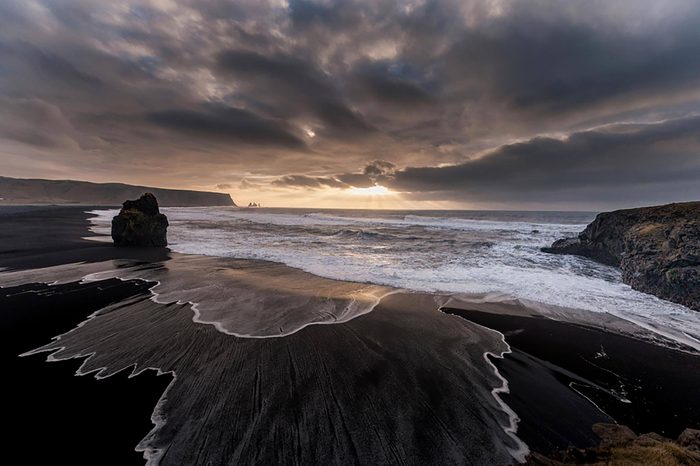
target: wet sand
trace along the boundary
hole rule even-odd
[[[65,359],[95,353],[80,369],[84,372],[97,371],[101,378],[136,364],[137,370],[154,366],[177,375],[157,411],[165,420],[142,445],[150,458],[165,464],[459,464],[466,462],[482,464],[509,463],[508,449],[517,449],[519,445],[502,431],[509,421],[490,391],[501,384],[483,358],[484,349],[499,353],[503,345],[495,333],[438,313],[428,296],[417,302],[416,296],[391,296],[372,312],[344,324],[311,326],[283,338],[235,338],[217,331],[213,326],[194,324],[187,304],[165,306],[146,299],[119,303],[39,351],[53,351],[51,359]]]
[[[684,428],[700,426],[700,372],[700,357],[695,354],[673,350],[638,339],[595,328],[523,313],[506,305],[491,305],[492,312],[465,309],[445,308],[444,311],[503,333],[514,352],[495,362],[502,376],[509,380],[512,392],[503,398],[522,418],[518,434],[535,451],[545,452],[570,445],[582,446],[597,444],[597,438],[587,429],[580,430],[582,425],[614,420],[640,433],[653,431],[675,439]],[[592,410],[584,396],[601,408]]]
[[[88,377],[74,377],[81,361],[74,361],[58,364],[46,364],[44,356],[17,357],[22,353],[45,343],[54,336],[72,329],[93,312],[113,302],[149,292],[143,283],[110,280],[86,285],[70,284],[53,287],[37,283],[0,291],[0,363],[3,369],[3,397],[4,445],[13,452],[6,452],[9,457],[24,457],[26,464],[70,464],[143,465],[142,454],[135,451],[134,446],[152,427],[150,416],[154,406],[171,380],[168,376],[157,377],[155,372],[148,372],[137,378],[128,379],[126,373],[101,381]]]

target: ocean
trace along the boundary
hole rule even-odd
[[[700,349],[700,313],[634,290],[622,282],[619,270],[584,258],[543,253],[539,249],[562,237],[577,235],[594,217],[596,213],[580,212],[332,210],[264,208],[203,207],[199,208],[162,208],[169,220],[168,241],[171,249],[180,253],[265,260],[282,263],[325,278],[383,285],[409,290],[455,294],[463,297],[490,301],[517,300],[546,313],[560,313],[570,309],[594,313],[608,313],[675,341]],[[99,234],[109,234],[109,223],[117,210],[94,210],[93,231]]]

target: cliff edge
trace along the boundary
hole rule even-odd
[[[602,213],[576,238],[566,238],[554,242],[551,247],[541,248],[544,252],[584,256],[621,269],[623,281],[636,290],[652,294],[664,299],[682,304],[696,310],[700,310],[700,202],[687,202],[658,206],[620,210]]]

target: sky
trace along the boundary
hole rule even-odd
[[[700,199],[700,2],[693,0],[409,0],[405,1],[189,0],[95,1],[77,0],[0,0],[0,176],[71,179],[229,192],[239,205],[254,201],[266,206],[437,209],[441,208],[594,210]]]

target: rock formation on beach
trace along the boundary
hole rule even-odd
[[[676,441],[671,440],[653,432],[637,436],[631,429],[624,425],[599,423],[593,425],[593,431],[601,438],[600,446],[585,449],[571,448],[545,455],[533,453],[527,458],[526,465],[533,466],[555,466],[575,464],[582,465],[630,465],[634,464],[700,466],[700,431],[693,429],[685,429]]]
[[[126,200],[118,215],[114,217],[112,221],[111,236],[116,246],[141,246],[162,247],[167,246],[167,233],[168,221],[166,216],[160,213],[156,197],[151,193],[145,193],[138,200]]]
[[[541,248],[544,252],[585,256],[602,263],[622,268],[622,280],[636,289],[689,307],[700,311],[700,202],[688,202],[659,206],[628,209],[602,213],[576,238],[561,239],[553,243],[551,247]]]

